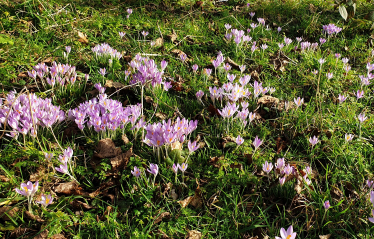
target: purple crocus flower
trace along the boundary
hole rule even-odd
[[[250,12],[249,14],[252,19],[255,15],[255,12]]]
[[[204,92],[201,90],[199,90],[196,94],[197,99],[201,101],[202,96],[203,98]]]
[[[278,34],[282,29],[281,27],[278,27],[277,30]]]
[[[192,67],[194,73],[196,73],[198,69],[198,65],[196,64],[195,63]]]
[[[164,87],[164,90],[167,91],[171,88],[172,88],[172,86],[171,82],[165,82],[163,83]]]
[[[122,39],[126,34],[126,32],[119,32],[119,35]]]
[[[314,138],[310,137],[309,140],[309,141],[313,148],[313,146],[314,146],[319,142],[318,137],[314,136],[312,137]]]
[[[32,197],[36,192],[38,189],[39,183],[37,180],[34,184],[30,181],[28,181],[27,184],[21,182],[20,189],[16,188],[15,191],[20,194],[27,197]]]
[[[147,31],[142,31],[141,34],[145,37],[150,33]]]
[[[330,73],[330,72],[326,74],[326,76],[328,79],[332,79],[333,77],[333,73]]]
[[[106,68],[100,68],[99,73],[101,75],[104,77],[106,73]]]
[[[286,176],[282,177],[280,177],[279,180],[280,185],[283,186],[285,182],[286,178]]]
[[[298,99],[294,98],[294,101],[297,106],[298,107],[299,107],[303,104],[304,100],[305,99],[299,97],[297,98]]]
[[[359,121],[362,123],[367,119],[367,116],[366,118],[365,113],[360,113],[358,116]]]
[[[273,168],[273,167],[272,163],[268,163],[266,160],[265,162],[262,166],[264,167],[262,168],[264,172],[266,172],[268,175],[270,173]]]
[[[339,103],[343,103],[347,98],[347,96],[341,95],[339,94],[338,98],[339,102]]]
[[[253,142],[254,148],[255,146],[255,151],[259,148],[263,141],[262,140],[257,137],[259,136],[256,136]]]
[[[285,165],[285,159],[283,158],[278,158],[277,161],[276,165],[276,169],[280,169],[278,170],[282,171]]]
[[[62,164],[58,167],[55,167],[56,171],[57,171],[63,174],[67,174],[70,175],[68,169],[67,163],[66,162]]]
[[[46,207],[51,204],[52,204],[54,198],[49,194],[50,195],[46,195],[42,194],[41,199],[41,201],[37,201],[35,202],[41,204],[45,207]]]
[[[179,168],[179,164],[175,164],[175,162],[172,167],[173,172],[176,174],[177,174]]]
[[[186,170],[188,166],[188,164],[184,163],[183,163],[180,165],[178,164],[179,169],[182,171],[183,174]]]
[[[245,68],[246,70],[246,65],[240,65],[239,68],[242,74],[243,72],[244,74]]]
[[[199,148],[199,145],[197,145],[197,141],[194,141],[192,144],[191,141],[188,141],[188,148],[190,153],[194,152],[195,151]]]
[[[325,63],[327,61],[325,59],[321,58],[317,61],[321,64],[319,65],[321,65]]]
[[[226,24],[224,25],[226,29],[227,30],[231,29],[232,26],[230,24]]]
[[[356,94],[357,99],[363,98],[364,94],[364,91],[362,90],[360,91],[359,89]]]
[[[105,90],[105,86],[104,88],[100,83],[96,83],[94,86],[99,92],[100,94],[104,94]]]
[[[297,234],[296,232],[293,232],[293,229],[292,224],[287,230],[287,231],[283,228],[281,228],[280,233],[281,237],[277,237],[277,236],[274,238],[279,239],[295,239]]]
[[[325,43],[326,41],[326,39],[324,38],[320,38],[319,40],[321,45]]]
[[[134,170],[131,170],[132,175],[136,177],[137,178],[139,178],[140,174],[141,176],[141,171],[139,170],[140,169],[135,166],[134,167]]]
[[[238,146],[239,146],[244,143],[244,140],[239,134],[236,139],[236,142]]]
[[[49,161],[53,158],[53,153],[44,153],[45,158],[48,162]]]
[[[331,205],[330,204],[329,200],[328,200],[324,202],[324,207],[327,211],[329,209]]]
[[[161,69],[163,72],[166,68],[168,64],[168,62],[164,60],[162,60],[161,63]]]
[[[158,165],[156,164],[150,164],[149,169],[147,169],[148,172],[156,176],[157,176],[159,169]]]
[[[370,181],[369,178],[366,182],[368,187],[371,189],[374,187],[374,181]]]
[[[293,168],[294,167],[290,166],[290,164],[286,164],[288,165],[284,167],[283,172],[285,174],[288,176],[288,175],[292,174],[293,170]]]
[[[347,142],[351,141],[354,137],[354,135],[352,134],[345,134],[345,141]]]
[[[66,46],[65,49],[68,55],[71,51],[71,47],[70,46]]]
[[[181,62],[185,62],[187,58],[187,55],[185,53],[181,53],[183,54],[180,54],[180,59],[183,61]]]

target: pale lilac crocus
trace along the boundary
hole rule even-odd
[[[341,95],[339,94],[338,98],[339,102],[339,103],[343,103],[347,98],[347,96]]]
[[[259,136],[256,136],[253,142],[254,148],[255,146],[255,150],[256,152],[258,148],[259,148],[263,141],[262,140],[257,137]]]
[[[326,41],[326,39],[324,38],[320,38],[319,40],[321,45],[325,43]]]
[[[144,37],[144,38],[150,33],[147,31],[142,31],[141,33]]]
[[[279,34],[282,29],[281,27],[280,27],[279,28],[278,26],[277,31]]]
[[[194,73],[196,73],[198,69],[198,65],[196,64],[195,63],[192,67]]]
[[[332,79],[333,77],[333,73],[330,73],[330,72],[326,74],[326,76],[328,79]]]
[[[299,97],[297,99],[295,98],[294,97],[294,101],[297,106],[298,107],[299,107],[304,103],[304,99]]]
[[[321,58],[317,61],[321,64],[319,65],[321,65],[325,63],[327,61],[325,59]]]
[[[255,12],[250,12],[249,14],[252,19],[255,15]]]
[[[328,200],[324,202],[324,207],[327,211],[329,209],[331,205],[330,204],[329,200]]]
[[[374,207],[374,191],[370,191],[370,200]]]
[[[52,204],[54,198],[49,194],[50,195],[46,195],[42,194],[41,199],[41,201],[37,201],[35,202],[41,204],[45,207],[46,207],[51,204]]]
[[[309,179],[307,174],[306,173],[303,177],[304,180],[307,185],[310,185],[311,184],[311,180]]]
[[[48,162],[49,161],[53,158],[53,153],[44,153],[45,158]]]
[[[264,167],[262,168],[264,172],[266,172],[268,175],[270,173],[273,168],[273,167],[272,163],[268,163],[266,160],[265,162],[262,166]]]
[[[190,153],[195,152],[199,147],[199,145],[197,145],[197,141],[194,141],[192,144],[191,141],[188,141],[188,148]]]
[[[246,70],[246,65],[240,65],[239,68],[242,74],[243,72],[244,74],[245,68]]]
[[[119,36],[122,38],[127,34],[124,32],[119,32]]]
[[[28,207],[30,213],[31,211],[31,206],[32,198],[37,191],[38,189],[39,183],[37,180],[34,184],[30,181],[28,181],[27,184],[21,182],[20,189],[16,188],[15,191],[20,194],[27,197],[28,199]]]
[[[315,69],[311,71],[312,74],[317,75],[319,71],[316,69]]]
[[[181,62],[185,62],[187,58],[187,55],[185,53],[181,53],[183,54],[180,54],[180,59],[183,61]]]
[[[179,165],[180,164],[176,164],[174,163],[172,167],[172,171],[176,174],[178,173]]]
[[[284,167],[283,172],[285,174],[288,176],[288,175],[292,174],[293,170],[293,168],[294,167],[290,166],[290,164],[286,164],[288,165]]]
[[[277,161],[276,165],[276,169],[280,170],[281,172],[284,168],[285,164],[285,159],[283,158],[278,158]]]
[[[371,190],[374,186],[374,181],[372,181],[368,179],[366,182],[367,185]]]
[[[345,64],[347,64],[349,61],[349,59],[347,58],[342,58],[342,62]]]
[[[136,178],[140,178],[139,177],[141,174],[141,172],[138,167],[134,166],[134,170],[131,170],[132,175],[136,177]]]
[[[239,134],[236,139],[236,144],[239,146],[244,143],[244,140]]]
[[[358,116],[359,121],[362,123],[367,119],[367,116],[366,118],[365,113],[360,113]]]
[[[184,173],[185,172],[188,166],[188,164],[186,163],[182,163],[181,165],[177,165],[179,166],[179,170],[183,171],[181,172]]]
[[[274,238],[279,239],[295,239],[297,234],[296,232],[293,232],[293,229],[292,224],[287,230],[287,231],[283,228],[281,228],[280,233],[281,237],[277,237],[277,236]]]
[[[362,90],[360,91],[359,89],[356,94],[357,99],[363,98],[364,94],[364,91]]]
[[[345,134],[345,140],[346,142],[350,142],[354,137],[354,135],[352,134]]]
[[[282,177],[280,177],[279,180],[280,185],[283,186],[286,180],[286,176]]]
[[[106,68],[100,68],[99,73],[101,75],[104,77],[106,73]]]
[[[128,10],[127,8],[127,12],[129,14],[125,17],[129,18],[133,11],[133,10],[129,8]]]
[[[314,146],[319,142],[318,137],[314,136],[312,137],[314,138],[310,137],[309,140],[309,141],[313,148],[313,146]]]
[[[70,175],[68,169],[67,163],[66,162],[62,164],[58,167],[55,167],[56,171],[57,171],[63,174],[67,174]]]

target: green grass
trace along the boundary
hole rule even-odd
[[[124,145],[121,129],[111,139],[124,153],[132,147],[134,155],[129,158],[125,169],[117,172],[112,170],[111,158],[95,160],[96,147],[101,136],[94,131],[79,131],[73,122],[64,121],[50,130],[38,130],[38,140],[29,136],[12,139],[4,134],[0,141],[0,236],[7,238],[28,238],[45,233],[50,237],[59,233],[68,238],[184,238],[192,229],[201,232],[203,238],[259,238],[280,236],[280,228],[293,226],[298,238],[317,238],[321,235],[331,234],[331,238],[372,238],[374,231],[373,225],[368,219],[371,215],[370,189],[366,185],[366,179],[373,179],[374,160],[373,85],[361,86],[359,75],[367,75],[366,63],[373,63],[373,22],[365,17],[374,11],[373,1],[357,1],[356,16],[345,23],[330,1],[250,1],[204,2],[203,8],[194,6],[195,1],[122,1],[6,0],[0,3],[0,86],[2,99],[15,88],[19,93],[24,87],[42,98],[52,98],[52,103],[67,111],[92,98],[93,84],[110,80],[126,85],[125,71],[130,69],[129,63],[138,53],[153,59],[159,67],[164,58],[168,63],[163,76],[166,81],[175,80],[173,88],[166,92],[160,88],[146,87],[144,94],[144,120],[152,124],[170,119],[174,122],[178,116],[199,120],[198,127],[187,140],[200,139],[200,149],[189,155],[186,141],[182,149],[169,152],[170,158],[158,160],[151,147],[143,144],[141,131],[136,134],[127,126],[124,131],[131,143]],[[209,87],[219,87],[228,82],[225,71],[221,66],[215,71],[212,63],[219,51],[239,65],[246,65],[245,74],[252,74],[250,84],[257,80],[265,87],[273,87],[277,90],[271,95],[279,100],[281,105],[298,97],[304,98],[304,104],[297,108],[291,104],[289,109],[258,103],[250,86],[249,111],[261,116],[242,129],[238,119],[230,120],[228,133],[225,119],[213,114]],[[50,66],[53,61],[76,66],[77,84],[68,91],[38,87],[27,73],[37,64],[43,62]],[[45,160],[42,152],[54,152],[53,167],[59,166],[56,156],[63,153],[58,144],[64,149],[71,146],[74,150],[73,174],[81,188],[79,193],[58,193],[55,187],[70,180],[68,176],[52,172],[52,163]],[[300,171],[309,165],[313,170],[310,186],[297,187],[297,179],[291,177],[282,187],[273,170],[269,176],[261,170],[265,161],[275,163],[281,157]],[[38,179],[40,184],[36,199],[43,192],[54,196],[54,203],[46,208],[33,202],[32,211],[42,221],[27,216],[27,199],[14,191],[22,183]],[[314,51],[301,52],[293,49],[297,45],[296,36],[312,43],[323,37],[322,27],[330,22],[344,29]],[[96,61],[91,48],[105,42],[125,56],[110,67],[108,61]],[[127,106],[141,103],[141,87],[130,87],[115,93],[115,89],[107,89],[106,93]],[[249,35],[259,48],[252,54],[250,42],[240,47],[225,38],[227,23]],[[152,187],[153,176],[147,173],[137,180],[130,172],[135,166],[145,171],[151,163],[158,163],[160,170]],[[176,182],[171,166],[175,161],[181,163],[188,158],[188,168],[184,175],[184,185],[180,173]],[[261,27],[253,29],[249,26],[258,18],[264,18],[271,31]],[[344,63],[333,56],[336,52],[347,58],[352,69],[347,73],[343,70]],[[278,43],[284,42],[285,35],[293,40],[291,46],[285,46],[280,55]],[[242,136],[245,142],[240,147],[226,138]],[[180,206],[183,200],[194,195],[199,199],[185,207]],[[264,142],[256,152],[252,143],[257,134]],[[150,43],[159,38],[165,39],[162,47],[151,47]],[[189,60],[182,63],[175,49],[186,53]],[[309,142],[311,136],[317,136],[320,142],[312,148]],[[363,111],[368,118],[361,126],[357,117]],[[204,91],[203,104],[195,98],[198,90]],[[214,69],[209,80],[202,72],[204,68]],[[63,56],[66,45],[73,49],[66,60]],[[339,93],[349,97],[343,104],[338,103]],[[358,100],[355,95],[358,89],[365,91],[364,97]],[[278,56],[284,69],[278,70],[274,61]],[[106,67],[108,74],[103,78],[99,73],[99,69]],[[28,232],[23,236],[17,233],[18,228],[27,228]],[[354,134],[352,142],[345,142],[345,134]],[[226,104],[216,100],[215,107],[221,110]],[[242,75],[232,63],[231,74]],[[323,202],[330,200],[331,208],[324,210]],[[169,39],[174,30],[178,38],[173,42]],[[88,43],[79,38],[78,32],[86,35]],[[200,67],[195,75],[191,67],[196,64]],[[265,43],[269,46],[264,52],[259,46]],[[318,61],[321,57],[327,60],[321,67]],[[131,16],[127,18],[127,8],[133,8]],[[144,41],[141,31],[149,31]],[[117,32],[127,32],[122,40]],[[333,73],[332,80],[325,77],[328,72]],[[87,83],[84,78],[85,73],[90,75]],[[257,13],[252,20],[249,12]],[[320,72],[316,75],[311,73],[315,69]],[[277,33],[278,25],[283,29]],[[98,190],[94,197],[89,195]]]

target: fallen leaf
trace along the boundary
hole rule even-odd
[[[232,58],[227,57],[225,60],[225,62],[230,64],[234,69],[239,70],[240,70],[239,64],[238,64],[231,59]]]
[[[160,214],[155,220],[153,224],[157,224],[163,220],[163,218],[167,218],[166,219],[170,218],[170,213],[168,212],[164,212]]]
[[[294,190],[299,194],[301,194],[302,190],[303,183],[302,180],[303,180],[301,176],[298,176],[294,186]]]
[[[75,210],[89,210],[93,208],[95,207],[91,206],[88,204],[84,202],[79,201],[79,200],[76,199],[72,201],[71,200],[70,205]]]
[[[67,238],[63,236],[65,235],[60,234],[56,234],[52,236],[51,239],[65,239]]]
[[[34,237],[32,238],[35,239],[48,239],[48,235],[49,231],[46,229],[44,229],[41,233]]]
[[[195,194],[192,199],[190,203],[190,204],[196,208],[200,208],[201,207],[203,203],[202,200],[202,198],[200,186],[199,184],[195,191]]]
[[[189,231],[187,235],[186,234],[187,239],[200,239],[202,237],[202,233],[196,230],[192,230],[190,231]]]
[[[110,159],[111,164],[114,171],[118,171],[122,170],[126,167],[128,163],[130,158],[133,154],[132,148],[131,148],[125,153],[121,154],[116,157]]]
[[[171,192],[171,196],[173,200],[177,200],[178,196],[178,195],[175,191],[175,189],[172,189]]]
[[[19,210],[20,209],[16,207],[4,206],[0,208],[0,219],[7,221],[9,221],[16,216],[16,214]]]
[[[155,40],[155,44],[154,47],[159,47],[163,46],[164,42],[163,38],[158,38]]]
[[[210,164],[217,168],[220,168],[222,163],[223,162],[220,162],[224,160],[224,156],[217,157],[217,156],[215,157],[211,157],[209,163]]]
[[[88,44],[89,40],[88,42],[87,36],[83,33],[79,31],[78,30],[78,34],[77,32],[79,38],[78,41],[85,44]]]
[[[125,85],[119,82],[115,82],[111,80],[107,80],[105,84],[105,87],[110,88],[114,88],[119,89],[125,86]]]
[[[157,117],[162,120],[164,120],[168,118],[168,117],[165,113],[161,112],[158,112],[154,115]]]
[[[52,57],[49,57],[45,59],[41,62],[44,63],[50,63],[54,60],[53,59]]]
[[[99,141],[97,146],[96,149],[97,153],[94,154],[94,157],[102,159],[107,158],[111,158],[119,155],[123,152],[122,151],[120,147],[116,147],[114,143],[111,138],[107,138]]]
[[[166,36],[170,39],[170,40],[173,44],[177,39],[178,36],[177,35],[174,29],[172,29],[172,34]]]
[[[29,212],[30,211],[25,211],[25,213],[28,219],[29,217],[29,219],[42,223],[46,221],[44,220],[37,215],[35,215]]]
[[[127,134],[123,134],[122,136],[122,140],[124,143],[125,144],[131,143],[130,142],[127,136],[125,135]]]
[[[26,238],[23,236],[28,235],[26,236],[32,235],[29,233],[35,232],[35,230],[28,228],[20,228],[20,227],[15,229],[6,237],[7,239]],[[5,238],[4,236],[3,238]]]
[[[91,197],[96,197],[100,194],[105,193],[105,191],[106,191],[110,188],[114,186],[116,184],[112,181],[108,181],[110,182],[106,182],[102,184],[101,184],[99,188],[93,192],[88,195]]]
[[[3,175],[0,175],[0,181],[4,182],[8,182],[11,180],[9,178]]]
[[[182,144],[178,141],[176,141],[171,144],[171,148],[172,150],[176,149],[181,150],[183,149],[183,144]]]
[[[257,104],[261,104],[266,106],[269,107],[275,106],[279,104],[279,102],[280,102],[278,98],[267,95],[260,97],[257,102]]]
[[[322,239],[329,239],[331,236],[331,234],[327,234],[329,235],[319,235],[319,238]]]
[[[179,205],[180,203],[183,209],[184,208],[188,206],[192,200],[194,196],[190,196],[186,198],[186,199],[178,201]]]
[[[86,195],[87,193],[83,191],[83,189],[75,182],[69,182],[65,183],[61,183],[56,187],[54,188],[54,192],[57,193],[69,195]]]

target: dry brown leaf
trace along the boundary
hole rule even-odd
[[[35,237],[32,239],[48,239],[48,235],[49,231],[46,229],[44,230],[39,234]]]
[[[10,221],[11,219],[11,218],[15,217],[16,214],[19,210],[20,209],[16,207],[4,206],[0,208],[0,219],[7,221]]]
[[[25,238],[24,235],[27,235],[33,232],[35,232],[35,230],[28,228],[24,228],[18,227],[20,228],[17,228],[10,233],[11,234],[7,236],[6,239],[12,239]],[[3,239],[5,238],[4,236]]]
[[[192,200],[194,196],[190,196],[186,198],[186,199],[178,201],[179,205],[180,203],[183,209],[184,208],[188,206]]]
[[[191,230],[191,232],[190,230],[186,236],[187,236],[187,239],[200,239],[202,237],[202,233],[196,230]]]
[[[331,234],[327,234],[329,235],[319,235],[319,238],[322,239],[329,239],[331,236]]]
[[[166,219],[170,218],[170,215],[172,215],[168,212],[164,212],[162,213],[155,219],[154,224],[157,224],[162,221],[163,218],[167,218]]]
[[[90,94],[92,95],[90,96],[96,97],[99,93],[100,92],[96,89],[89,91],[86,92]]]
[[[114,82],[111,80],[107,80],[105,84],[105,87],[111,88],[115,88],[118,89],[124,87],[125,85],[119,82]]]
[[[78,31],[77,33],[79,38],[78,41],[85,44],[88,44],[89,40],[88,42],[87,36],[83,33]]]
[[[267,95],[260,97],[257,102],[257,104],[261,104],[266,106],[269,107],[273,106],[278,105],[280,101],[279,100],[278,98]]]
[[[123,170],[127,165],[129,161],[130,158],[133,154],[132,148],[130,148],[127,152],[117,156],[117,157],[111,159],[110,162],[111,160],[112,169],[115,171]]]
[[[175,191],[175,189],[172,189],[171,192],[171,196],[173,200],[177,200],[178,196],[178,195]]]
[[[54,60],[53,59],[52,57],[49,57],[45,59],[41,62],[44,63],[50,63]]]
[[[130,142],[127,136],[125,135],[127,134],[123,134],[122,136],[122,140],[124,143],[125,144],[131,143]]]
[[[182,150],[183,146],[183,144],[182,144],[178,141],[176,141],[171,144],[171,148],[172,150],[177,149]]]
[[[91,197],[96,197],[100,194],[104,192],[104,193],[111,187],[115,185],[116,184],[112,181],[108,181],[110,182],[106,182],[102,184],[101,184],[99,188],[93,192],[88,195]]]
[[[300,194],[302,191],[303,182],[301,181],[303,180],[301,176],[298,176],[297,180],[296,180],[294,188],[297,193]]]
[[[65,235],[59,234],[55,234],[57,235],[54,235],[50,238],[53,239],[67,239],[63,236]]]
[[[171,52],[172,53],[179,57],[180,55],[184,53],[185,54],[184,52],[178,49],[175,49],[171,50]]]
[[[229,63],[234,69],[239,70],[240,70],[239,64],[238,64],[231,59],[232,58],[227,57],[225,60],[225,62]]]
[[[217,157],[217,156],[215,157],[211,157],[209,163],[210,164],[217,168],[220,168],[222,164],[223,159],[224,161],[224,156]]]
[[[178,37],[174,29],[172,29],[172,34],[166,36],[170,39],[170,40],[173,44],[177,39]]]
[[[36,170],[38,171],[30,175],[29,180],[30,181],[40,181],[42,178],[47,176],[46,173],[46,169],[42,166],[41,166]]]
[[[83,191],[83,189],[75,182],[68,182],[66,183],[62,183],[58,185],[58,186],[54,188],[54,192],[68,195],[86,195],[87,193]]]
[[[163,46],[164,42],[163,38],[158,38],[155,40],[155,44],[154,47],[159,47]]]
[[[26,217],[30,219],[41,223],[42,223],[46,221],[42,219],[37,215],[35,215],[28,211],[25,211],[25,215],[28,216]]]
[[[94,154],[94,157],[102,159],[106,158],[110,158],[115,157],[121,154],[122,152],[121,148],[120,147],[116,147],[114,143],[110,138],[106,138],[99,141],[97,146],[96,149],[97,153]]]
[[[10,179],[3,175],[0,175],[0,181],[5,182],[9,182],[10,180]]]
[[[196,208],[200,208],[202,205],[203,204],[202,199],[200,187],[200,186],[199,184],[196,190],[195,189],[195,194],[192,199],[190,203],[190,204]]]
[[[79,201],[79,200],[76,199],[72,201],[71,200],[70,204],[74,210],[88,210],[93,208],[95,207],[91,206],[88,204],[84,202]]]
[[[157,117],[162,120],[164,120],[168,117],[165,113],[161,112],[158,112],[154,115]]]

